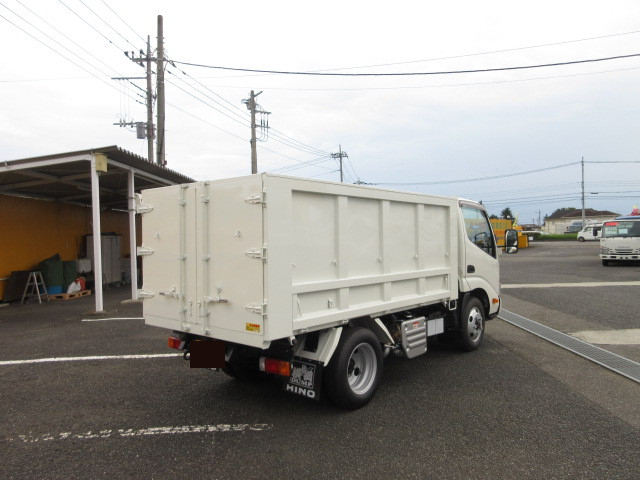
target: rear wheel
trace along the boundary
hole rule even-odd
[[[478,298],[470,296],[466,298],[462,305],[461,326],[459,341],[460,347],[466,351],[471,351],[478,348],[482,342],[484,336],[485,316],[484,308],[481,302]]]
[[[382,350],[378,339],[373,332],[365,328],[347,328],[343,332],[337,348],[324,373],[325,390],[332,401],[341,407],[347,409],[357,409],[367,404],[373,397],[378,387],[382,372]]]

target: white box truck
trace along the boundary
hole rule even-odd
[[[444,334],[457,340],[462,350],[475,350],[483,340],[485,321],[496,316],[500,308],[498,250],[486,212],[480,203],[452,198],[264,174],[245,177],[165,187],[145,191],[137,199],[137,211],[142,214],[142,247],[144,283],[138,297],[144,298],[144,314],[147,324],[172,330],[168,346],[182,350],[192,365],[220,369],[234,377],[245,379],[268,374],[281,375],[285,390],[317,400],[322,390],[337,404],[350,410],[369,403],[380,382],[384,358],[389,352],[413,358],[427,352],[427,337]]]
[[[603,266],[607,266],[612,262],[619,262],[640,261],[640,216],[629,216],[625,217],[618,217],[603,223],[602,232],[600,239],[600,257]]]

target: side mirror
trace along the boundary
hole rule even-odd
[[[505,253],[511,254],[518,252],[518,232],[513,229],[509,229],[505,231]]]

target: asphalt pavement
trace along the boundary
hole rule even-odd
[[[315,402],[284,393],[276,381],[245,383],[222,374],[193,368],[164,345],[169,332],[144,325],[139,303],[120,303],[128,296],[128,286],[105,292],[106,317],[132,319],[103,321],[85,314],[93,308],[92,296],[48,305],[13,305],[0,309],[0,460],[4,479],[198,478],[227,479],[351,478],[490,479],[536,478],[561,479],[637,479],[640,466],[640,385],[497,319],[488,323],[484,345],[476,352],[462,353],[446,343],[431,343],[427,354],[412,360],[390,357],[385,363],[382,383],[373,401],[363,409],[346,413],[325,400]],[[594,244],[537,244],[514,255],[501,256],[504,308],[569,333],[585,328],[607,330],[637,328],[638,286],[519,288],[520,284],[600,282],[638,279],[639,266],[609,268],[591,260]],[[617,345],[610,348],[636,356],[638,345]],[[40,363],[17,363],[54,358]]]

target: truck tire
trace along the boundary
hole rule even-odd
[[[604,260],[603,258],[602,263],[603,266],[607,266],[609,265],[609,261],[608,260]]]
[[[580,242],[584,242],[585,240],[585,238],[583,237],[579,237],[576,239]]]
[[[373,332],[365,328],[347,328],[343,332],[336,350],[324,372],[324,387],[330,399],[339,406],[345,409],[351,410],[359,408],[367,404],[374,396],[381,378],[383,357],[379,340]]]
[[[461,328],[459,338],[459,344],[461,349],[465,351],[472,351],[478,348],[482,342],[484,336],[485,318],[485,313],[484,308],[480,300],[472,296],[468,296],[463,303],[461,313]]]

